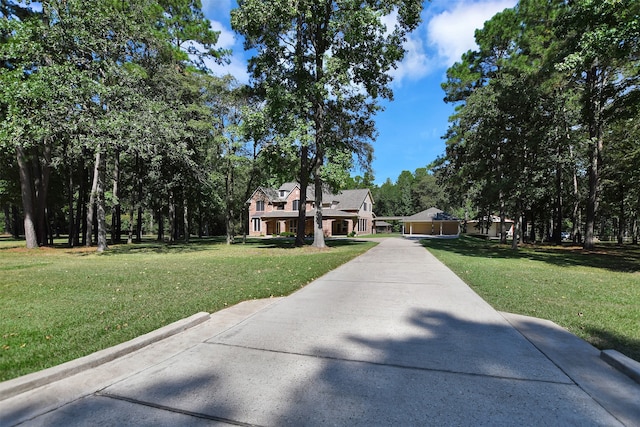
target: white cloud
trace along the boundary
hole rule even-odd
[[[245,84],[249,83],[249,76],[247,70],[247,61],[244,56],[244,51],[241,43],[237,38],[235,33],[226,27],[220,21],[211,20],[211,29],[220,32],[216,48],[231,49],[232,53],[229,64],[218,64],[211,60],[204,61],[214,75],[220,76],[230,74],[239,82]]]
[[[202,11],[208,16],[226,14],[228,14],[231,9],[231,0],[202,0]]]
[[[444,11],[434,16],[427,24],[428,43],[435,48],[441,65],[448,67],[460,60],[463,53],[476,47],[474,36],[475,30],[483,27],[485,22],[497,13],[515,6],[517,0],[493,0],[478,2],[473,2],[469,0],[464,0],[455,4],[453,9]]]
[[[249,75],[247,69],[247,64],[246,60],[238,55],[234,55],[230,58],[231,62],[228,64],[218,64],[213,61],[205,61],[208,67],[214,75],[221,76],[231,74],[239,83],[248,84],[249,80]]]
[[[221,23],[217,21],[212,21],[210,27],[213,31],[219,32],[219,37],[216,46],[217,47],[225,49],[229,49],[233,48],[236,44],[236,37],[234,32],[228,29]]]
[[[391,70],[390,75],[394,77],[393,86],[401,86],[404,79],[417,80],[429,73],[431,69],[430,60],[425,50],[423,40],[415,34],[409,34],[402,46],[406,52],[402,61],[397,64],[397,68]],[[382,17],[381,20],[386,27],[385,35],[391,34],[398,21],[398,13],[396,9],[390,14]],[[420,32],[420,28],[415,31]]]
[[[413,80],[417,80],[429,74],[433,68],[433,61],[426,52],[423,40],[419,37],[414,35],[409,35],[403,45],[406,51],[404,59],[398,64],[397,68],[390,72],[394,79],[394,86],[401,86],[404,79]]]

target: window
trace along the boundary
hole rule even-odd
[[[260,218],[253,218],[252,221],[253,227],[253,231],[256,232],[260,232],[261,230],[261,222]]]
[[[358,231],[363,232],[367,231],[367,219],[359,219],[358,227]]]
[[[256,201],[256,211],[264,211],[265,206],[264,201],[258,200],[260,201]]]
[[[290,220],[289,223],[289,232],[298,234],[297,233],[297,220]]]
[[[298,198],[297,200],[293,200],[292,204],[292,208],[294,211],[298,211],[300,207],[300,201]]]
[[[363,210],[366,211],[368,210],[368,206],[366,202],[364,202],[363,206]]]
[[[281,198],[285,198],[286,196],[286,190],[279,190],[279,197]]]

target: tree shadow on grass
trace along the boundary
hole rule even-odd
[[[543,262],[562,267],[571,267],[575,266],[600,268],[616,272],[632,273],[640,271],[640,248],[633,246],[620,247],[616,246],[601,245],[590,251],[586,251],[579,247],[570,246],[527,246],[513,251],[510,246],[471,237],[464,236],[458,239],[445,240],[435,239],[425,239],[420,242],[425,248],[452,252],[463,256],[508,259],[526,259]]]
[[[225,244],[224,239],[218,238],[209,238],[207,239],[195,239],[189,242],[177,242],[173,243],[153,241],[144,241],[140,243],[122,244],[110,245],[108,250],[102,253],[103,256],[109,256],[127,254],[140,254],[144,253],[169,254],[196,252],[211,250]]]
[[[591,337],[588,341],[600,350],[614,349],[628,357],[637,361],[640,361],[640,340],[631,338],[608,330],[591,326],[586,326],[585,330]]]
[[[262,249],[270,249],[274,248],[285,249],[292,249],[297,248],[294,238],[287,238],[275,237],[277,238],[262,239],[258,247]],[[346,239],[339,238],[335,239],[326,239],[325,242],[327,248],[335,248],[361,245],[367,242],[365,241],[354,239]],[[305,239],[305,247],[312,248],[312,239]]]

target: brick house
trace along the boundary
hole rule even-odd
[[[301,190],[299,184],[290,182],[284,184],[277,189],[258,187],[247,202],[249,213],[249,224],[248,228],[250,236],[266,236],[279,235],[286,232],[296,234]],[[373,232],[373,199],[369,189],[357,189],[355,190],[344,190],[337,194],[324,193],[322,210],[323,218],[323,227],[325,236],[345,236],[353,232],[357,234],[369,234]],[[309,186],[306,191],[307,198],[306,209],[305,236],[313,234],[313,223],[315,212],[315,198],[313,186]]]

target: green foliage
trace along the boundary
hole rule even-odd
[[[247,0],[239,3],[239,8],[232,11],[232,27],[244,36],[246,49],[256,50],[257,54],[250,60],[249,67],[259,89],[264,93],[266,102],[265,110],[276,138],[273,157],[287,159],[282,163],[291,165],[293,159],[299,159],[296,178],[304,188],[312,177],[318,190],[324,181],[335,187],[345,186],[347,178],[344,169],[350,169],[354,157],[366,170],[373,156],[370,142],[376,133],[372,117],[379,109],[378,98],[392,99],[389,70],[405,55],[402,46],[403,37],[418,25],[423,2],[413,0],[354,3],[350,1],[306,0],[294,3],[280,0]],[[315,245],[322,246],[323,235],[320,220],[316,219]],[[382,18],[392,15],[398,18],[392,28],[385,28]],[[299,225],[299,244],[305,226]],[[319,189],[316,198],[322,197]]]
[[[376,216],[409,216],[433,207],[446,211],[451,211],[454,207],[443,187],[435,175],[429,172],[427,168],[418,168],[412,173],[408,171],[402,171],[394,184],[389,177],[381,186],[372,187],[372,193],[375,203]]]
[[[11,18],[0,20],[0,154],[6,166],[0,179],[6,179],[5,173],[18,183],[18,171],[23,172],[24,189],[32,188],[36,196],[28,209],[38,236],[34,246],[47,244],[51,233],[45,217],[58,218],[73,245],[81,244],[81,234],[92,235],[86,230],[83,206],[88,205],[93,174],[90,170],[98,152],[104,162],[97,176],[104,182],[114,181],[113,187],[106,190],[107,198],[97,193],[97,203],[113,221],[113,240],[118,241],[122,213],[155,218],[160,239],[166,237],[162,228],[169,216],[169,240],[175,240],[181,233],[186,239],[196,226],[199,234],[220,228],[225,187],[216,186],[212,176],[222,173],[221,155],[232,162],[240,183],[248,185],[260,170],[251,163],[256,154],[243,150],[235,156],[226,156],[221,135],[235,135],[235,145],[254,140],[243,130],[241,122],[220,129],[217,113],[231,104],[223,85],[211,86],[203,73],[206,57],[224,63],[228,51],[214,48],[219,34],[212,31],[201,10],[201,2],[195,0],[86,2],[79,0],[45,2],[41,12],[36,12],[27,5],[3,2],[1,12]],[[247,190],[237,188],[233,209],[235,223],[241,222],[242,202]],[[7,198],[15,203],[21,187],[15,184]],[[237,105],[237,111],[260,101],[255,96],[247,100],[245,107]],[[20,149],[24,160],[20,170],[15,149]],[[140,238],[142,221],[134,221],[136,235]],[[107,230],[103,225],[98,231],[103,237]],[[216,98],[211,95],[212,89],[222,94]]]
[[[475,33],[479,50],[467,52],[447,73],[447,82],[443,84],[447,101],[457,104],[447,135],[446,154],[435,163],[435,173],[447,186],[447,190],[458,205],[471,204],[478,217],[493,213],[527,221],[532,236],[552,234],[559,243],[564,219],[570,216],[575,234],[580,229],[588,236],[585,245],[593,244],[596,216],[605,219],[612,212],[599,212],[603,154],[605,144],[621,149],[626,144],[617,144],[610,132],[613,123],[633,116],[640,106],[638,26],[638,1],[593,2],[589,1],[522,0],[517,6],[496,15]],[[638,209],[631,205],[628,211],[620,213],[619,224],[625,223],[624,216],[638,218]],[[554,223],[552,231],[536,225],[541,223]]]

